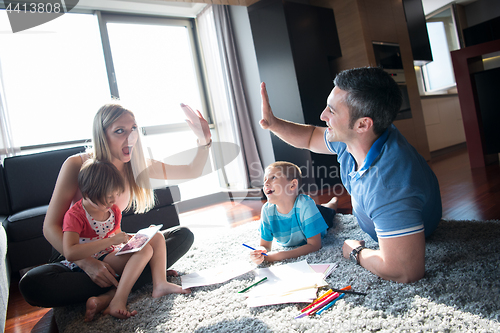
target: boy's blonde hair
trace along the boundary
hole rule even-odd
[[[282,161],[278,161],[271,164],[267,167],[268,169],[273,168],[280,168],[283,173],[288,181],[292,181],[293,179],[297,179],[298,183],[299,190],[302,184],[302,176],[301,169],[296,165],[290,162]]]
[[[148,172],[139,134],[137,141],[134,147],[130,162],[125,163],[125,176],[128,182],[131,193],[129,202],[126,209],[133,208],[135,213],[143,213],[154,207],[155,202],[154,193],[150,184]],[[100,161],[111,161],[111,154],[106,137],[106,129],[124,114],[129,114],[135,119],[134,114],[129,110],[117,104],[106,104],[100,108],[95,116],[93,126],[93,152],[92,157]],[[135,175],[134,177],[134,170],[136,170]]]
[[[122,193],[125,191],[125,185],[122,177],[114,165],[110,162],[93,159],[88,159],[82,166],[78,175],[78,184],[83,198],[88,199],[97,204],[108,205],[107,196],[115,192]]]

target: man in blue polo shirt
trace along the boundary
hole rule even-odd
[[[261,86],[263,118],[260,123],[263,128],[270,130],[284,141],[298,148],[308,149],[316,153],[337,154],[342,182],[351,196],[353,211],[361,228],[380,244],[378,250],[364,248],[364,240],[345,240],[343,247],[343,255],[382,278],[405,283],[415,281],[423,277],[425,272],[425,237],[433,232],[441,219],[442,209],[438,181],[424,159],[406,140],[392,123],[401,107],[402,99],[399,88],[393,79],[381,69],[366,67],[340,72],[335,79],[335,86],[327,100],[327,105],[320,116],[328,127],[321,127],[292,123],[275,117],[272,112],[264,82]]]

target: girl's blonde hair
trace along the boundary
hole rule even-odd
[[[138,135],[137,141],[133,149],[130,162],[125,163],[125,177],[128,182],[131,194],[127,209],[133,208],[135,213],[143,213],[153,208],[155,203],[154,194],[150,182],[143,149],[141,142],[140,135]],[[124,114],[129,114],[135,119],[134,114],[129,110],[117,104],[106,104],[99,109],[94,118],[93,129],[93,158],[100,161],[111,161],[111,153],[106,136],[106,129],[110,126],[119,118]]]

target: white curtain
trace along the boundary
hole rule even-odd
[[[2,67],[1,58],[0,61],[0,164],[5,157],[11,156],[15,154],[15,152],[19,150],[15,148],[13,144],[13,140],[11,135],[10,124],[8,113],[7,103],[6,102],[5,91],[3,82]]]
[[[223,168],[226,183],[232,188],[245,188],[260,187],[262,183],[263,168],[258,152],[252,128],[240,74],[237,54],[227,5],[212,5],[207,7],[197,16],[198,28],[203,56],[206,67],[210,95],[220,142],[235,142],[241,149],[241,153],[235,162]]]

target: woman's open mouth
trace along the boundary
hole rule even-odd
[[[127,146],[123,148],[122,147],[122,151],[124,155],[130,155],[130,154],[132,150],[132,146]]]

